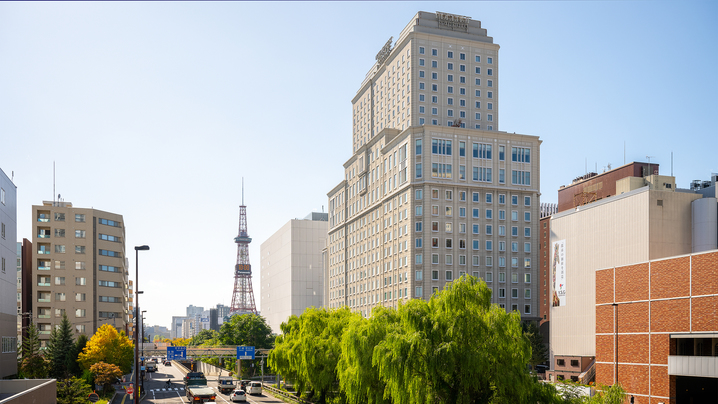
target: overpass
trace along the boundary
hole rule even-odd
[[[222,346],[186,346],[187,350],[186,355],[188,359],[192,359],[199,360],[213,358],[236,358],[237,350],[237,345],[224,345]],[[161,347],[156,349],[141,349],[140,352],[141,356],[147,357],[152,356],[167,356],[167,347]],[[255,349],[255,357],[266,356],[270,349]]]

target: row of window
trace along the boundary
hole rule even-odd
[[[453,200],[454,190],[444,190],[444,200],[449,201]],[[512,206],[519,206],[519,195],[510,195],[510,200]],[[489,192],[485,192],[485,203],[489,204],[493,204],[493,193]],[[436,200],[440,199],[440,191],[437,189],[431,189],[431,199]],[[415,200],[423,200],[423,189],[415,189]],[[471,196],[473,202],[480,203],[480,192],[472,192]],[[459,201],[467,201],[467,191],[458,191]],[[506,194],[498,194],[498,204],[502,205],[506,204]],[[524,196],[523,200],[526,207],[531,206],[531,196]]]
[[[459,64],[457,69],[461,72],[467,72],[467,64]],[[438,69],[439,64],[439,60],[431,60],[431,67]],[[418,58],[419,67],[426,66],[426,59],[422,58]],[[453,62],[447,62],[446,69],[449,70],[454,70],[455,66]],[[474,66],[474,74],[481,74],[481,66]],[[487,68],[486,71],[489,76],[493,75],[493,68]]]
[[[466,53],[460,52],[458,55],[459,60],[466,60],[467,56]],[[431,52],[431,56],[438,56],[438,49],[432,47]],[[447,51],[447,58],[452,59],[454,58],[454,51]],[[486,64],[493,64],[493,57],[486,57]],[[475,55],[475,63],[481,63],[481,55]],[[426,50],[425,47],[419,47],[419,54],[426,54]]]
[[[444,206],[444,215],[447,217],[452,217],[454,210],[453,206]],[[439,205],[431,205],[431,216],[439,216]],[[417,205],[415,208],[415,216],[423,216],[423,205]],[[485,219],[493,219],[493,209],[487,208],[485,211]],[[480,218],[480,208],[472,208],[472,218]],[[511,221],[518,221],[519,213],[516,209],[511,212]],[[531,222],[531,211],[524,211],[524,222]],[[466,217],[467,207],[459,207],[459,217]],[[505,210],[499,210],[499,220],[506,220]]]
[[[432,154],[452,156],[452,140],[432,138]],[[472,157],[482,159],[492,159],[492,145],[483,143],[472,143]],[[530,148],[512,147],[511,153],[512,161],[515,162],[530,163]],[[498,145],[498,161],[505,161],[505,153],[506,147],[503,145]],[[466,142],[459,140],[459,157],[466,157]],[[418,156],[422,154],[422,139],[416,139],[415,148],[415,154]]]
[[[100,271],[120,273],[122,271],[119,267],[104,265],[99,265],[98,268]],[[38,270],[49,271],[50,269],[50,261],[40,261],[38,266]],[[65,270],[65,261],[55,260],[54,263],[54,269],[59,270]],[[75,261],[75,270],[86,270],[86,263],[83,261]]]
[[[48,276],[41,275],[37,277],[37,286],[50,286],[50,278],[52,277]],[[86,285],[86,277],[75,277],[76,282],[75,285],[82,286]],[[55,276],[55,285],[65,285],[65,277]]]
[[[445,122],[447,127],[452,127],[457,125],[462,128],[466,128],[466,123],[458,121],[449,120]],[[438,119],[431,119],[431,125],[436,126],[440,126]],[[419,119],[419,125],[422,126],[426,124],[425,118],[421,117]],[[493,125],[487,125],[485,129],[489,131],[493,131]],[[493,120],[493,116],[488,114],[488,119],[491,123]],[[475,124],[475,129],[482,129],[480,124]]]
[[[479,267],[481,262],[480,256],[476,255],[472,255],[472,266]],[[440,254],[431,254],[431,260],[433,265],[438,265],[440,262]],[[453,254],[446,254],[444,262],[445,265],[453,265]],[[520,259],[517,257],[511,257],[511,267],[515,268],[519,268]],[[485,267],[493,267],[493,256],[485,256]],[[415,254],[415,264],[419,265],[423,264],[423,254]],[[523,259],[523,268],[527,269],[531,267],[531,258],[527,257]],[[499,267],[506,267],[506,262],[504,256],[498,257]],[[466,265],[467,256],[463,255],[459,255],[459,265]],[[487,247],[492,247],[487,241]]]
[[[456,94],[454,85],[448,85],[446,88],[446,94]],[[431,83],[431,90],[434,94],[439,92],[439,84],[435,83]],[[458,95],[463,96],[467,95],[467,91],[466,87],[458,87]],[[474,89],[474,98],[480,98],[482,97],[480,89]],[[425,82],[419,82],[419,91],[428,89]],[[426,98],[425,94],[419,93],[419,102],[425,102]],[[493,91],[486,91],[486,98],[493,99]],[[438,96],[432,96],[432,103],[438,103]],[[463,75],[460,79],[460,84],[466,84]],[[480,79],[476,78],[475,81],[475,85],[480,85]],[[476,108],[480,108],[480,103],[475,103]],[[399,111],[397,106],[397,113]],[[466,104],[464,102],[464,107]]]

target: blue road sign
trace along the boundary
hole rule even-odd
[[[251,360],[255,359],[255,347],[253,346],[238,346],[237,349],[237,359],[242,360]]]
[[[145,358],[143,355],[141,358],[140,356],[140,361],[144,361],[145,359]]]
[[[186,359],[186,348],[185,346],[173,347],[168,346],[167,349],[167,360],[171,361],[172,360],[182,359]]]

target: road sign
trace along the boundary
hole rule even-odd
[[[255,359],[255,347],[253,346],[237,346],[237,359],[242,360],[251,360]]]
[[[99,395],[94,392],[88,395],[88,398],[90,402],[94,403],[98,401],[99,401]]]
[[[133,395],[134,391],[134,390],[132,385],[129,385],[131,386],[127,387],[126,392],[127,394],[132,395]]]
[[[167,350],[167,360],[171,361],[173,360],[182,359],[186,359],[186,348],[185,346],[175,347],[169,347],[168,345]]]
[[[143,356],[141,356],[140,359],[140,361],[145,361],[145,357]]]

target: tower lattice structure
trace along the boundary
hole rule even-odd
[[[237,255],[237,260],[234,277],[235,281],[232,302],[230,310],[230,315],[252,313],[257,314],[252,285],[251,280],[252,276],[251,267],[249,256],[249,243],[253,240],[248,236],[247,227],[246,207],[243,200],[240,208],[239,229],[238,236],[234,239],[238,246]]]

